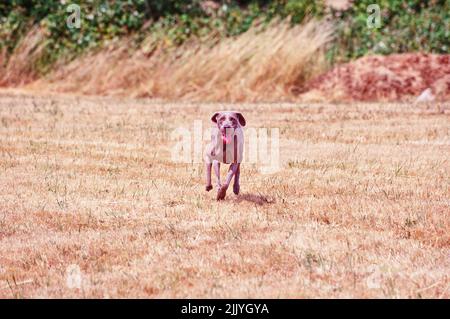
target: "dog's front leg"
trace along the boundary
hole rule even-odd
[[[212,186],[211,177],[212,163],[208,163],[208,161],[205,165],[206,171],[206,188],[205,186],[206,191],[210,191],[213,187]]]
[[[217,187],[219,190],[221,186],[220,177],[220,164],[217,160],[213,161],[213,165],[215,174],[217,181]]]
[[[222,200],[225,198],[226,192],[231,181],[231,180],[236,173],[239,164],[235,163],[234,163],[232,164],[231,164],[226,178],[225,182],[218,190],[217,196],[217,200]]]
[[[240,163],[236,163],[237,167],[236,172],[234,178],[233,191],[237,196],[239,193],[240,189],[240,185],[239,181],[240,177]]]

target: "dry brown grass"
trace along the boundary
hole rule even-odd
[[[45,35],[43,29],[39,27],[33,27],[23,39],[18,44],[10,56],[8,57],[5,51],[0,52],[0,86],[20,86],[37,79],[38,75],[35,63],[42,55],[45,43],[44,42]]]
[[[115,95],[141,97],[154,97],[174,100],[225,101],[271,101],[288,100],[294,98],[294,93],[308,79],[324,70],[324,45],[331,39],[332,27],[327,23],[312,21],[300,26],[290,27],[287,21],[273,23],[262,32],[260,27],[255,27],[240,36],[219,41],[215,46],[208,42],[201,44],[188,43],[176,49],[164,49],[152,39],[148,39],[138,51],[130,50],[130,45],[125,41],[114,47],[102,50],[78,59],[66,66],[62,66],[46,79],[34,84],[32,87],[59,92],[74,92],[95,95]]]
[[[449,114],[403,104],[298,104],[230,105],[173,103],[163,104],[146,100],[126,100],[106,98],[48,97],[3,93],[0,99],[0,297],[306,297],[374,297],[449,298],[450,198],[450,149]],[[194,119],[202,119],[206,128],[211,112],[224,106],[244,111],[250,127],[280,127],[283,170],[272,175],[259,174],[254,165],[242,165],[241,196],[229,195],[224,202],[216,202],[213,194],[204,192],[202,165],[171,163],[170,158],[170,132],[181,124],[189,128]],[[66,271],[71,264],[79,266],[83,275],[81,288],[69,288],[66,283]]]

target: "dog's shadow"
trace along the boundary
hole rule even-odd
[[[239,203],[245,201],[253,203],[261,206],[264,205],[269,205],[275,203],[275,200],[266,196],[261,194],[256,194],[244,193],[242,194],[241,194],[236,197],[236,201]]]

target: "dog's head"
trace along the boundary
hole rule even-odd
[[[229,143],[233,135],[235,130],[242,127],[246,125],[246,120],[240,112],[228,111],[220,111],[222,112],[217,112],[212,116],[211,120],[218,125],[217,127],[221,133],[222,139],[225,143]]]

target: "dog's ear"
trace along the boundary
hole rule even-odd
[[[236,115],[238,118],[240,125],[244,127],[246,125],[246,121],[244,117],[241,113],[237,112],[236,111]]]
[[[211,121],[215,123],[217,123],[217,117],[219,114],[219,112],[218,112],[214,113],[215,114],[211,117]]]

